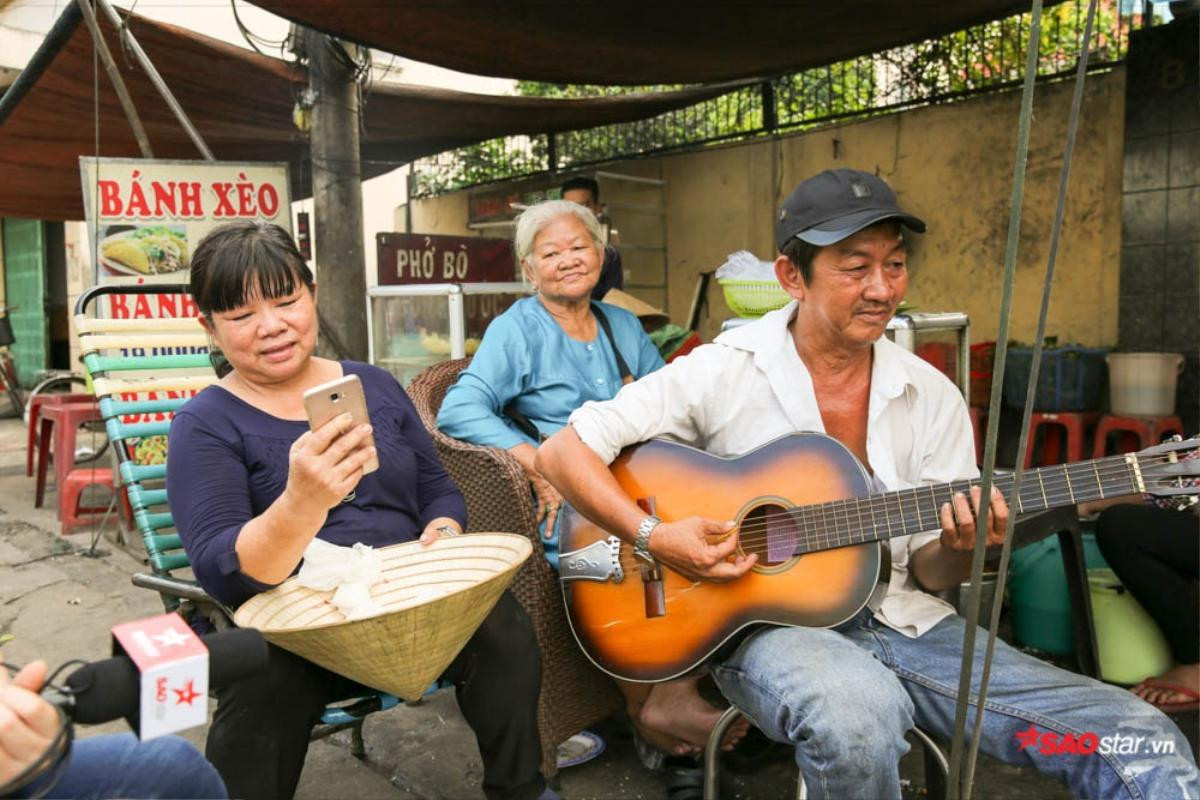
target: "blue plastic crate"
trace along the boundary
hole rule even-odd
[[[1106,380],[1106,358],[1109,348],[1066,347],[1045,348],[1034,403],[1034,410],[1050,412],[1100,410],[1101,393]],[[1007,355],[1003,392],[1005,403],[1011,408],[1022,408],[1025,402],[1032,367],[1033,348],[1009,347]]]

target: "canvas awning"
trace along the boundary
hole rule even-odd
[[[777,0],[574,0],[568,3],[549,3],[544,0],[459,0],[432,2],[405,0],[249,0],[256,5],[300,24],[410,58],[474,74],[563,83],[643,85],[710,82],[789,73],[930,38],[1030,9],[1027,0],[905,0],[841,0],[837,2],[781,2]]]
[[[76,4],[70,3],[23,73],[0,101],[0,215],[51,220],[83,219],[79,156],[141,157],[138,146],[104,70],[93,63],[93,42]],[[137,15],[127,15],[129,27],[219,160],[290,161],[294,197],[308,196],[308,140],[292,123],[294,100],[309,81],[304,68]],[[725,84],[665,93],[569,100],[481,95],[422,87],[377,84],[366,97],[361,149],[363,178],[380,174],[418,157],[499,136],[565,131],[645,118],[727,92],[742,84]],[[199,159],[200,155],[139,66],[122,52],[117,34],[102,14],[100,23],[143,122],[156,159]],[[98,74],[99,103],[93,96]]]

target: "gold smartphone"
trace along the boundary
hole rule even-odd
[[[311,429],[315,431],[334,418],[344,413],[350,413],[355,425],[370,423],[363,387],[358,375],[346,375],[339,378],[312,388],[306,391],[302,397]],[[363,465],[363,475],[370,473],[380,468],[377,457],[373,457]],[[374,446],[373,435],[368,435],[368,445]]]

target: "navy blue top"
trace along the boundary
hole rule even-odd
[[[242,574],[234,544],[245,523],[264,512],[287,488],[289,447],[308,429],[308,422],[281,419],[258,409],[219,386],[209,386],[180,409],[170,427],[167,487],[173,517],[197,579],[208,593],[233,608],[255,594],[272,587]],[[367,364],[341,361],[344,374],[358,375],[363,384],[381,469],[361,478],[352,501],[334,506],[317,537],[347,547],[359,541],[376,547],[415,540],[434,517],[451,517],[465,527],[466,507],[462,495],[446,473],[409,397],[390,373]]]
[[[622,261],[619,251],[611,245],[606,245],[600,276],[590,295],[592,300],[602,300],[605,294],[612,289],[623,289],[624,278]]]

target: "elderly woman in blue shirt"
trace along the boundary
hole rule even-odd
[[[548,561],[558,570],[558,512],[563,498],[537,471],[533,463],[540,438],[550,436],[564,426],[571,412],[590,400],[611,400],[625,383],[663,367],[662,358],[634,314],[612,305],[589,299],[600,276],[604,250],[599,223],[587,207],[560,199],[531,206],[518,217],[513,243],[524,277],[535,289],[534,296],[521,299],[490,323],[474,358],[445,396],[436,422],[447,435],[477,444],[508,450],[522,466],[532,483]],[[684,754],[700,750],[720,712],[699,696],[694,678],[653,686],[620,683],[637,730],[650,743],[666,753]]]
[[[562,200],[542,203],[524,210],[517,222],[514,245],[524,276],[535,289],[535,296],[521,299],[490,323],[474,358],[445,396],[437,421],[440,429],[454,438],[511,451],[529,476],[538,502],[537,515],[543,526],[546,557],[557,570],[558,560],[557,512],[562,498],[537,472],[533,462],[538,441],[510,415],[512,411],[532,424],[540,438],[550,436],[564,426],[570,413],[587,401],[612,399],[623,384],[617,357],[627,365],[631,378],[637,379],[663,366],[662,358],[634,315],[613,305],[592,302],[589,295],[599,279],[603,250],[599,224],[589,209],[579,204]]]

